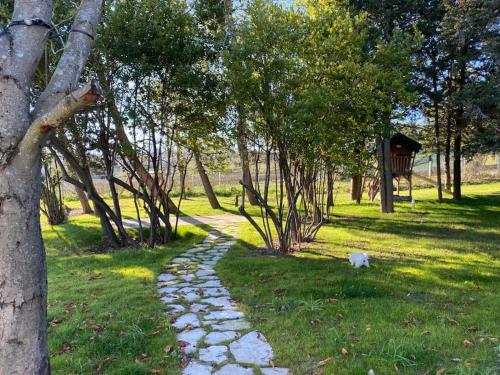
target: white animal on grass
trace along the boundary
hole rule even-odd
[[[369,267],[368,255],[369,254],[365,252],[363,253],[359,252],[355,252],[355,253],[350,254],[348,258],[351,265],[355,267],[355,268],[359,268],[363,266]]]

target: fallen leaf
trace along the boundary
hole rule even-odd
[[[135,361],[137,363],[142,363],[150,360],[152,358],[146,353],[142,353],[140,357],[136,358]]]
[[[323,366],[327,364],[332,361],[331,357],[327,357],[329,358],[326,358],[323,360],[319,362],[318,362],[317,366],[319,367]]]
[[[460,323],[456,320],[450,317],[447,317],[447,320],[451,323],[455,325],[459,325]]]
[[[436,375],[441,375],[445,373],[446,369],[445,368],[441,368],[436,371]]]
[[[89,275],[85,276],[85,280],[90,281],[96,280],[98,279],[102,279],[103,277],[102,273],[98,273],[98,274]]]
[[[348,354],[348,350],[345,348],[343,348],[342,347],[341,352],[343,355],[347,355]]]
[[[472,342],[466,339],[463,342],[464,347],[472,347],[475,345]]]
[[[171,345],[167,345],[163,350],[164,350],[164,352],[168,354],[169,353],[172,351],[172,347]]]
[[[478,331],[478,327],[474,325],[471,326],[466,329],[470,332],[474,332]]]
[[[273,291],[275,295],[280,296],[281,296],[285,293],[286,289],[284,288],[275,288],[277,289],[273,289],[275,290]]]

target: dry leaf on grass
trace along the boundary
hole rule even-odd
[[[320,367],[325,365],[331,362],[331,357],[328,357],[323,360],[319,362],[318,362],[317,366]]]

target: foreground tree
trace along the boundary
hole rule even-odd
[[[14,4],[12,19],[5,29],[0,32],[0,288],[0,374],[49,374],[46,309],[47,299],[47,281],[45,255],[40,226],[41,162],[41,150],[51,132],[70,116],[97,100],[100,95],[100,88],[96,80],[78,89],[78,83],[81,72],[86,62],[101,14],[102,0],[83,0],[75,18],[63,53],[51,80],[38,98],[33,96],[33,76],[51,29],[52,1],[17,0]]]

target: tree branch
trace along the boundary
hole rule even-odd
[[[52,109],[62,98],[67,93],[73,90],[77,84],[83,69],[90,54],[93,40],[91,36],[95,36],[102,10],[103,0],[82,0],[74,21],[64,49],[64,52],[48,85],[35,106],[35,115],[39,116]]]
[[[19,147],[20,154],[26,154],[41,146],[46,139],[50,131],[58,127],[64,121],[71,116],[87,106],[97,101],[101,95],[101,89],[98,81],[94,79],[82,87],[76,90],[64,97],[50,110],[34,119],[30,127],[21,141]]]

